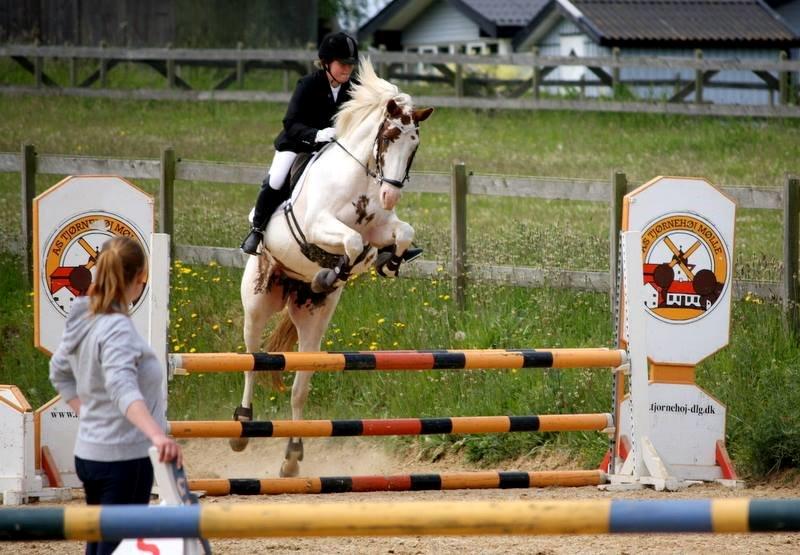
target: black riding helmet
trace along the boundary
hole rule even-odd
[[[354,65],[358,63],[358,48],[356,40],[348,34],[342,32],[328,33],[322,40],[318,52],[318,58],[327,64],[335,60],[341,62],[339,63]]]

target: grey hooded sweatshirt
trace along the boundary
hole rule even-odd
[[[83,296],[73,303],[60,344],[50,360],[49,371],[50,381],[65,401],[78,397],[81,403],[78,434],[74,454],[82,459],[96,461],[121,461],[147,457],[151,441],[125,417],[130,404],[137,400],[143,400],[156,421],[166,431],[166,403],[161,389],[163,370],[153,351],[136,330],[129,316],[122,314],[102,314],[94,316],[89,313],[89,299]]]

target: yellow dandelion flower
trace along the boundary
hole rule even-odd
[[[192,272],[193,271],[189,268],[183,267],[180,268],[180,273],[183,274],[191,274]]]
[[[220,281],[221,278],[219,277],[213,277],[211,281],[216,283]]]
[[[442,295],[441,298],[446,301],[450,299],[450,295],[446,294],[444,295]]]
[[[196,348],[193,347],[189,349],[190,354],[191,353],[195,353],[196,352]]]
[[[228,324],[232,324],[233,322],[233,320],[231,319],[227,319],[226,322]]]
[[[429,303],[426,301],[424,301],[423,304],[423,306],[427,306],[425,307],[429,306]]]
[[[385,318],[379,318],[377,321],[378,324],[383,324],[385,322]]]
[[[327,340],[325,343],[326,346],[331,346],[333,345],[333,341],[331,340]]]
[[[212,331],[216,331],[220,329],[220,328],[219,324],[215,324],[211,326]]]
[[[217,262],[212,260],[208,264],[209,267],[214,267],[218,266],[218,264]]]
[[[196,313],[192,313],[191,316],[192,320],[193,319],[197,318],[198,315]]]
[[[399,345],[400,344],[396,341],[394,341],[392,345],[394,347],[398,347]]]

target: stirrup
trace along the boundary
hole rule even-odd
[[[258,248],[263,240],[263,231],[254,226],[246,238],[245,238],[240,247],[243,252],[250,255],[258,255]]]

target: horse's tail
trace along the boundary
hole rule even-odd
[[[270,352],[282,352],[293,351],[298,341],[298,335],[297,330],[288,313],[288,310],[284,309],[280,314],[280,320],[267,339],[265,351]],[[282,377],[282,371],[270,371],[272,387],[281,391],[285,390]],[[256,375],[261,375],[261,372]]]

